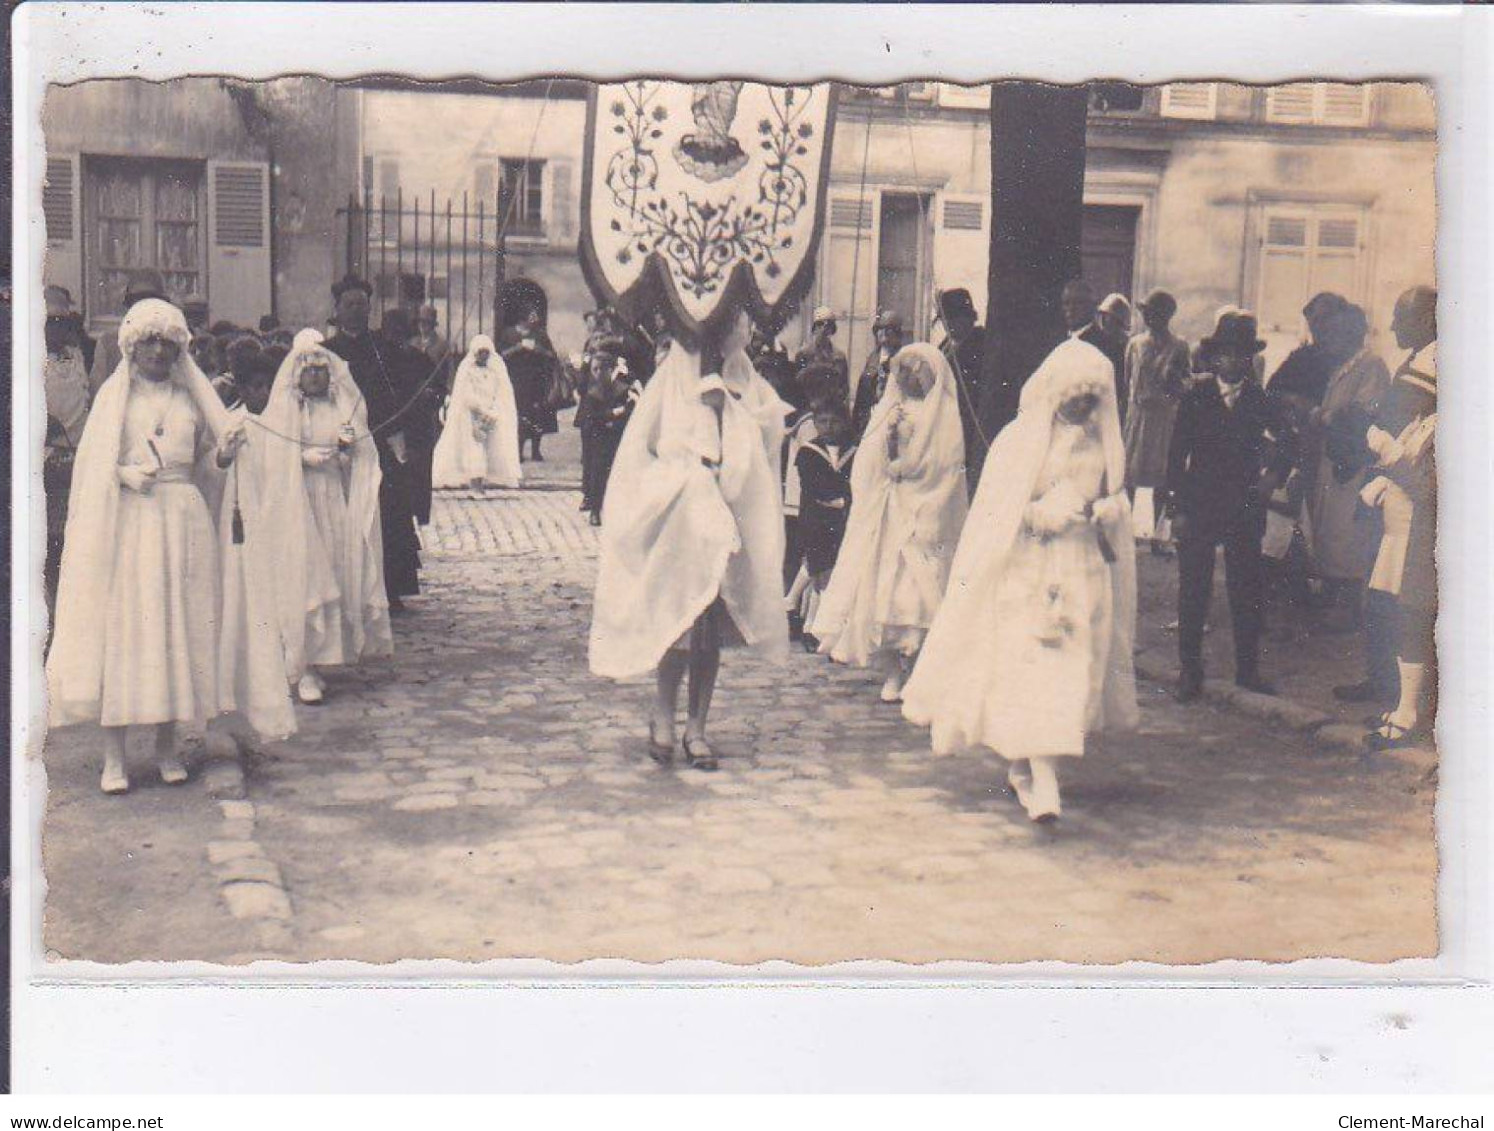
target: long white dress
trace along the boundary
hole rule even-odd
[[[1087,733],[1134,728],[1138,721],[1133,654],[1136,595],[1134,541],[1124,483],[1125,463],[1111,367],[1105,355],[1084,342],[1060,344],[1024,387],[1020,412],[993,445],[954,563],[948,592],[904,692],[904,716],[931,729],[933,752],[943,754],[984,747],[1010,759],[1082,754]],[[1056,415],[1059,405],[1079,392],[1096,395],[1098,405],[1084,426],[1070,425]],[[1100,521],[1084,517],[1087,505]]]
[[[970,655],[966,661],[985,672],[987,734],[1003,743],[1002,753],[1009,758],[1082,754],[1084,737],[1098,722],[1113,608],[1109,567],[1102,556],[1096,530],[1087,522],[1071,523],[1052,535],[1043,532],[1051,518],[1095,503],[1101,496],[1106,463],[1097,430],[1057,423],[1029,510],[990,606],[992,630],[980,639],[1007,643],[987,655]]]
[[[314,622],[308,622],[305,644],[307,664],[319,666],[338,665],[358,659],[352,636],[352,618],[358,614],[356,607],[350,608],[351,587],[346,549],[352,544],[348,511],[345,460],[338,457],[324,463],[307,462],[303,453],[303,478],[304,490],[322,552],[309,560],[328,572],[311,580],[311,586],[329,586],[337,593],[337,600],[326,605]],[[328,398],[305,398],[301,403],[302,425],[301,439],[306,451],[335,450],[342,423],[337,407]]]
[[[120,448],[120,465],[159,466],[155,482],[149,493],[120,488],[116,534],[117,548],[103,624],[104,659],[101,719],[104,727],[204,721],[218,714],[219,574],[216,537],[207,503],[193,476],[198,460],[213,448],[213,437],[189,393],[170,381],[157,384],[132,377]]]
[[[433,486],[437,488],[464,488],[476,480],[503,487],[519,487],[522,478],[518,439],[518,420],[513,387],[506,367],[489,338],[479,335],[458,368],[447,407],[446,422],[433,454]],[[490,355],[485,366],[477,364],[476,353],[486,348]]]
[[[953,375],[942,353],[921,343],[899,353],[921,358],[934,375],[934,383],[922,399],[905,398],[897,382],[891,380],[869,423],[852,470],[852,505],[845,538],[829,583],[807,630],[820,639],[820,651],[841,663],[865,666],[882,654],[916,655],[941,603],[968,506],[964,467],[964,449]],[[895,429],[899,437],[899,458],[888,459],[888,433]]]
[[[275,517],[273,540],[281,574],[277,593],[286,675],[294,682],[311,666],[352,664],[368,657],[393,652],[384,576],[378,495],[381,478],[375,444],[368,430],[366,407],[343,360],[322,347],[319,340],[304,330],[281,366],[261,421],[266,439],[261,470],[268,507]],[[309,364],[326,365],[330,375],[327,393],[314,398],[301,393],[300,372]],[[345,428],[353,438],[346,447],[338,444]],[[325,453],[334,453],[330,461],[314,458]]]
[[[259,473],[267,435],[253,424],[254,417],[241,404],[231,415],[244,426],[245,444],[225,475],[218,519],[218,546],[223,578],[218,679],[221,709],[272,722],[268,731],[263,721],[258,729],[267,738],[285,737],[295,732],[294,710],[287,695],[284,654],[277,623],[276,586],[282,581],[281,563],[275,558],[273,533],[278,520],[268,507]]]
[[[53,641],[46,665],[49,719],[54,726],[96,721],[106,726],[207,721],[224,711],[238,711],[263,738],[283,738],[295,730],[273,619],[260,614],[235,620],[242,632],[225,643],[220,546],[234,544],[233,503],[223,510],[221,530],[214,532],[209,497],[216,501],[225,478],[215,465],[216,442],[234,423],[186,349],[190,336],[182,312],[164,301],[147,299],[133,305],[121,323],[119,340],[123,358],[100,388],[85,423],[77,452],[60,574]],[[158,384],[133,377],[129,357],[133,344],[152,334],[177,342],[180,352],[167,381]],[[260,560],[236,555],[228,564],[241,596],[246,585],[262,595],[270,583]],[[157,469],[150,492],[137,493],[121,484],[119,470],[131,464]],[[231,500],[240,500],[236,479],[230,479]]]

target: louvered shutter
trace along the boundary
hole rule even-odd
[[[990,247],[989,221],[991,201],[985,195],[942,193],[936,197],[932,270],[932,288],[942,291],[959,288],[969,289],[977,311],[983,319],[987,298],[987,277]]]
[[[1310,292],[1331,291],[1342,295],[1352,302],[1359,302],[1362,253],[1362,237],[1363,219],[1361,214],[1349,212],[1341,213],[1322,212],[1316,218],[1315,244]]]
[[[1368,84],[1350,84],[1324,83],[1319,85],[1320,120],[1327,124],[1356,126],[1367,124],[1369,115],[1369,98],[1371,89]]]
[[[990,106],[991,87],[988,83],[971,86],[963,86],[950,83],[939,83],[937,98],[939,105],[948,107],[984,109]]]
[[[571,162],[562,160],[547,161],[547,172],[550,179],[549,202],[549,234],[552,243],[569,244],[575,240],[577,213],[577,207],[573,185],[573,166]]]
[[[1316,100],[1315,83],[1294,83],[1269,88],[1267,94],[1267,118],[1272,121],[1309,123],[1313,121]]]
[[[1300,327],[1302,308],[1307,298],[1311,272],[1311,219],[1307,213],[1285,210],[1267,210],[1264,215],[1257,307],[1261,331],[1270,334],[1295,335]]]
[[[209,221],[207,294],[212,321],[227,319],[241,325],[256,325],[262,316],[271,313],[271,219],[269,205],[269,166],[262,162],[209,161]]]
[[[870,337],[870,324],[875,312],[877,273],[877,243],[880,196],[878,190],[868,190],[862,195],[851,187],[840,192],[832,192],[828,204],[828,221],[821,247],[816,304],[828,305],[840,315],[839,335],[835,344],[850,357],[862,357]]]
[[[1211,120],[1216,117],[1218,87],[1216,83],[1176,83],[1163,86],[1160,108],[1163,117],[1200,120]]]
[[[45,284],[65,287],[80,307],[87,301],[83,287],[79,161],[75,154],[47,158],[42,198],[47,244],[44,277]]]

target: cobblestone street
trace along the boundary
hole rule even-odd
[[[924,735],[876,700],[876,678],[797,651],[783,670],[726,655],[712,733],[723,762],[718,774],[656,768],[645,755],[646,686],[621,687],[590,677],[585,661],[596,538],[567,488],[440,497],[426,540],[426,592],[397,623],[394,661],[331,677],[327,706],[302,710],[299,736],[249,758],[247,800],[214,800],[202,773],[178,791],[144,781],[125,799],[99,795],[97,733],[64,731],[49,744],[48,947],[62,956],[104,960],[199,957],[213,961],[513,957],[834,961],[860,958],[1189,962],[1231,957],[1270,959],[1330,955],[1379,960],[1436,950],[1433,788],[1424,756],[1360,756],[1213,706],[1177,707],[1158,685],[1143,683],[1143,731],[1101,743],[1065,772],[1065,816],[1055,828],[1034,827],[999,787],[1003,773],[994,757],[930,758]]]

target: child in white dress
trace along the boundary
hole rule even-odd
[[[1023,389],[1020,414],[993,445],[953,567],[949,593],[904,693],[904,716],[932,728],[936,754],[985,746],[1009,761],[1008,782],[1034,820],[1051,820],[1060,814],[1056,760],[1083,755],[1085,736],[1103,729],[1125,729],[1137,724],[1133,655],[1136,590],[1133,540],[1124,481],[1124,457],[1110,361],[1089,344],[1073,340],[1058,347]]]
[[[518,419],[513,388],[506,366],[489,336],[480,334],[472,338],[468,352],[458,367],[448,404],[445,424],[433,456],[433,485],[437,488],[460,488],[469,486],[480,491],[489,486],[518,488],[521,478],[518,437]]]
[[[967,512],[963,441],[953,373],[940,351],[921,342],[901,349],[892,362],[893,377],[870,419],[852,469],[850,518],[835,567],[808,631],[820,640],[820,650],[838,662],[879,668],[886,676],[881,695],[883,702],[896,702],[942,599],[952,559]]]
[[[78,445],[59,585],[56,628],[47,663],[50,717],[53,726],[95,721],[104,727],[106,757],[100,787],[109,794],[128,790],[124,745],[128,726],[153,725],[160,775],[169,785],[185,781],[188,773],[175,747],[178,723],[210,723],[222,710],[219,680],[221,564],[207,494],[213,495],[244,441],[242,425],[234,423],[188,352],[189,332],[181,311],[161,300],[146,300],[131,306],[118,331],[122,359],[97,396]],[[248,721],[263,733],[286,729],[288,706],[282,697],[268,704],[271,717],[251,707]]]
[[[325,685],[317,669],[357,663],[367,657],[392,652],[388,604],[382,573],[382,540],[377,502],[380,480],[377,452],[367,424],[367,411],[344,361],[322,346],[318,332],[308,329],[297,336],[295,346],[282,364],[262,418],[268,438],[263,475],[269,507],[276,518],[281,628],[287,673],[302,704],[318,704],[324,700]]]

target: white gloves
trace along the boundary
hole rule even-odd
[[[1395,437],[1377,427],[1370,427],[1366,435],[1366,442],[1380,464],[1388,466],[1398,462],[1404,455],[1404,450]]]
[[[1360,498],[1367,507],[1379,508],[1391,486],[1391,481],[1383,476],[1378,476],[1367,483],[1360,492]]]
[[[1123,491],[1109,496],[1103,497],[1094,502],[1091,513],[1092,521],[1101,525],[1108,525],[1117,521],[1129,512],[1130,501]]]
[[[302,459],[303,465],[314,468],[322,467],[333,461],[337,454],[333,449],[325,447],[309,447],[303,450]]]
[[[1062,533],[1071,526],[1086,522],[1083,499],[1069,484],[1063,483],[1056,486],[1040,498],[1028,504],[1024,517],[1026,526],[1038,536],[1049,537]]]

